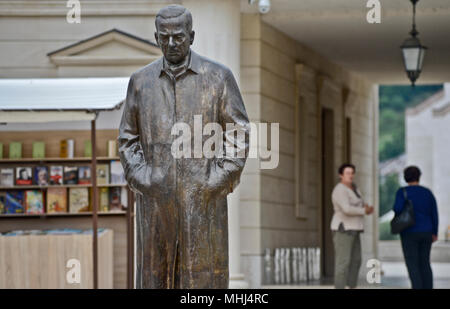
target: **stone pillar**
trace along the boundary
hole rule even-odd
[[[240,77],[240,0],[183,0],[183,6],[189,9],[192,14],[193,20],[193,29],[195,32],[195,37],[192,49],[200,54],[225,65],[231,69],[236,80],[239,84]],[[230,288],[247,288],[248,285],[240,271],[240,248],[239,197],[239,186],[233,193],[228,196],[229,246],[229,258]]]
[[[241,261],[240,250],[240,223],[239,216],[240,194],[239,195],[240,190],[239,185],[234,191],[234,192],[228,195],[228,221],[229,231],[228,235],[229,239],[229,270],[230,278],[229,287],[232,289],[248,288],[249,286],[245,280],[245,276],[240,270]]]
[[[198,53],[225,65],[231,69],[237,82],[239,83],[240,63],[240,0],[184,0],[182,5],[189,9],[192,14],[193,20],[193,29],[195,32],[195,37],[192,49]]]

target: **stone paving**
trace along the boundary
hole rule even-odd
[[[380,284],[370,284],[361,280],[360,281],[358,287],[360,289],[409,289],[411,286],[408,276],[406,267],[403,262],[382,262],[382,268],[384,275],[382,276]],[[450,262],[448,263],[432,263],[433,276],[434,280],[434,288],[439,289],[450,289]],[[329,278],[326,278],[319,281],[315,281],[297,285],[265,285],[261,287],[264,289],[334,289],[333,280]]]

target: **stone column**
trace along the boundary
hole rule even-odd
[[[243,273],[241,273],[240,268],[241,257],[240,254],[240,223],[239,216],[240,194],[239,195],[240,190],[239,185],[234,191],[234,192],[228,195],[228,221],[229,231],[228,235],[229,239],[229,270],[230,278],[229,287],[232,289],[244,289],[249,287],[248,283],[245,281],[245,277]]]
[[[191,11],[193,18],[193,29],[195,32],[195,37],[192,49],[200,54],[225,65],[231,69],[236,80],[239,84],[240,77],[240,0],[184,0],[183,5]],[[247,288],[248,285],[240,271],[240,247],[239,198],[239,186],[233,193],[228,196],[229,246],[229,258],[230,288]]]

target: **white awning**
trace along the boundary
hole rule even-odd
[[[95,112],[118,109],[125,99],[129,78],[56,78],[54,79],[0,79],[0,123],[25,122],[73,121],[78,120],[91,120],[95,118]]]
[[[56,122],[85,121],[90,121],[96,119],[96,114],[83,111],[56,111],[58,112],[50,111],[0,111],[0,123],[33,123]]]

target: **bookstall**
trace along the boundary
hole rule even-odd
[[[120,109],[126,94],[127,78],[110,78],[108,79],[83,79],[54,79],[50,85],[39,88],[39,84],[49,83],[51,79],[35,80],[4,80],[0,86],[0,124],[5,125],[16,123],[48,123],[76,121],[90,122],[90,133],[81,130],[17,131],[0,131],[0,220],[18,220],[11,226],[22,229],[41,227],[50,227],[44,220],[61,220],[69,218],[92,218],[92,244],[93,288],[98,288],[98,229],[99,217],[123,217],[126,221],[126,287],[133,288],[133,216],[134,196],[126,184],[117,151],[117,130],[96,130],[96,121],[101,113]],[[64,222],[58,222],[51,226],[58,228],[66,227]],[[87,228],[86,223],[80,222],[75,228]],[[35,224],[28,224],[29,220],[40,220]]]

